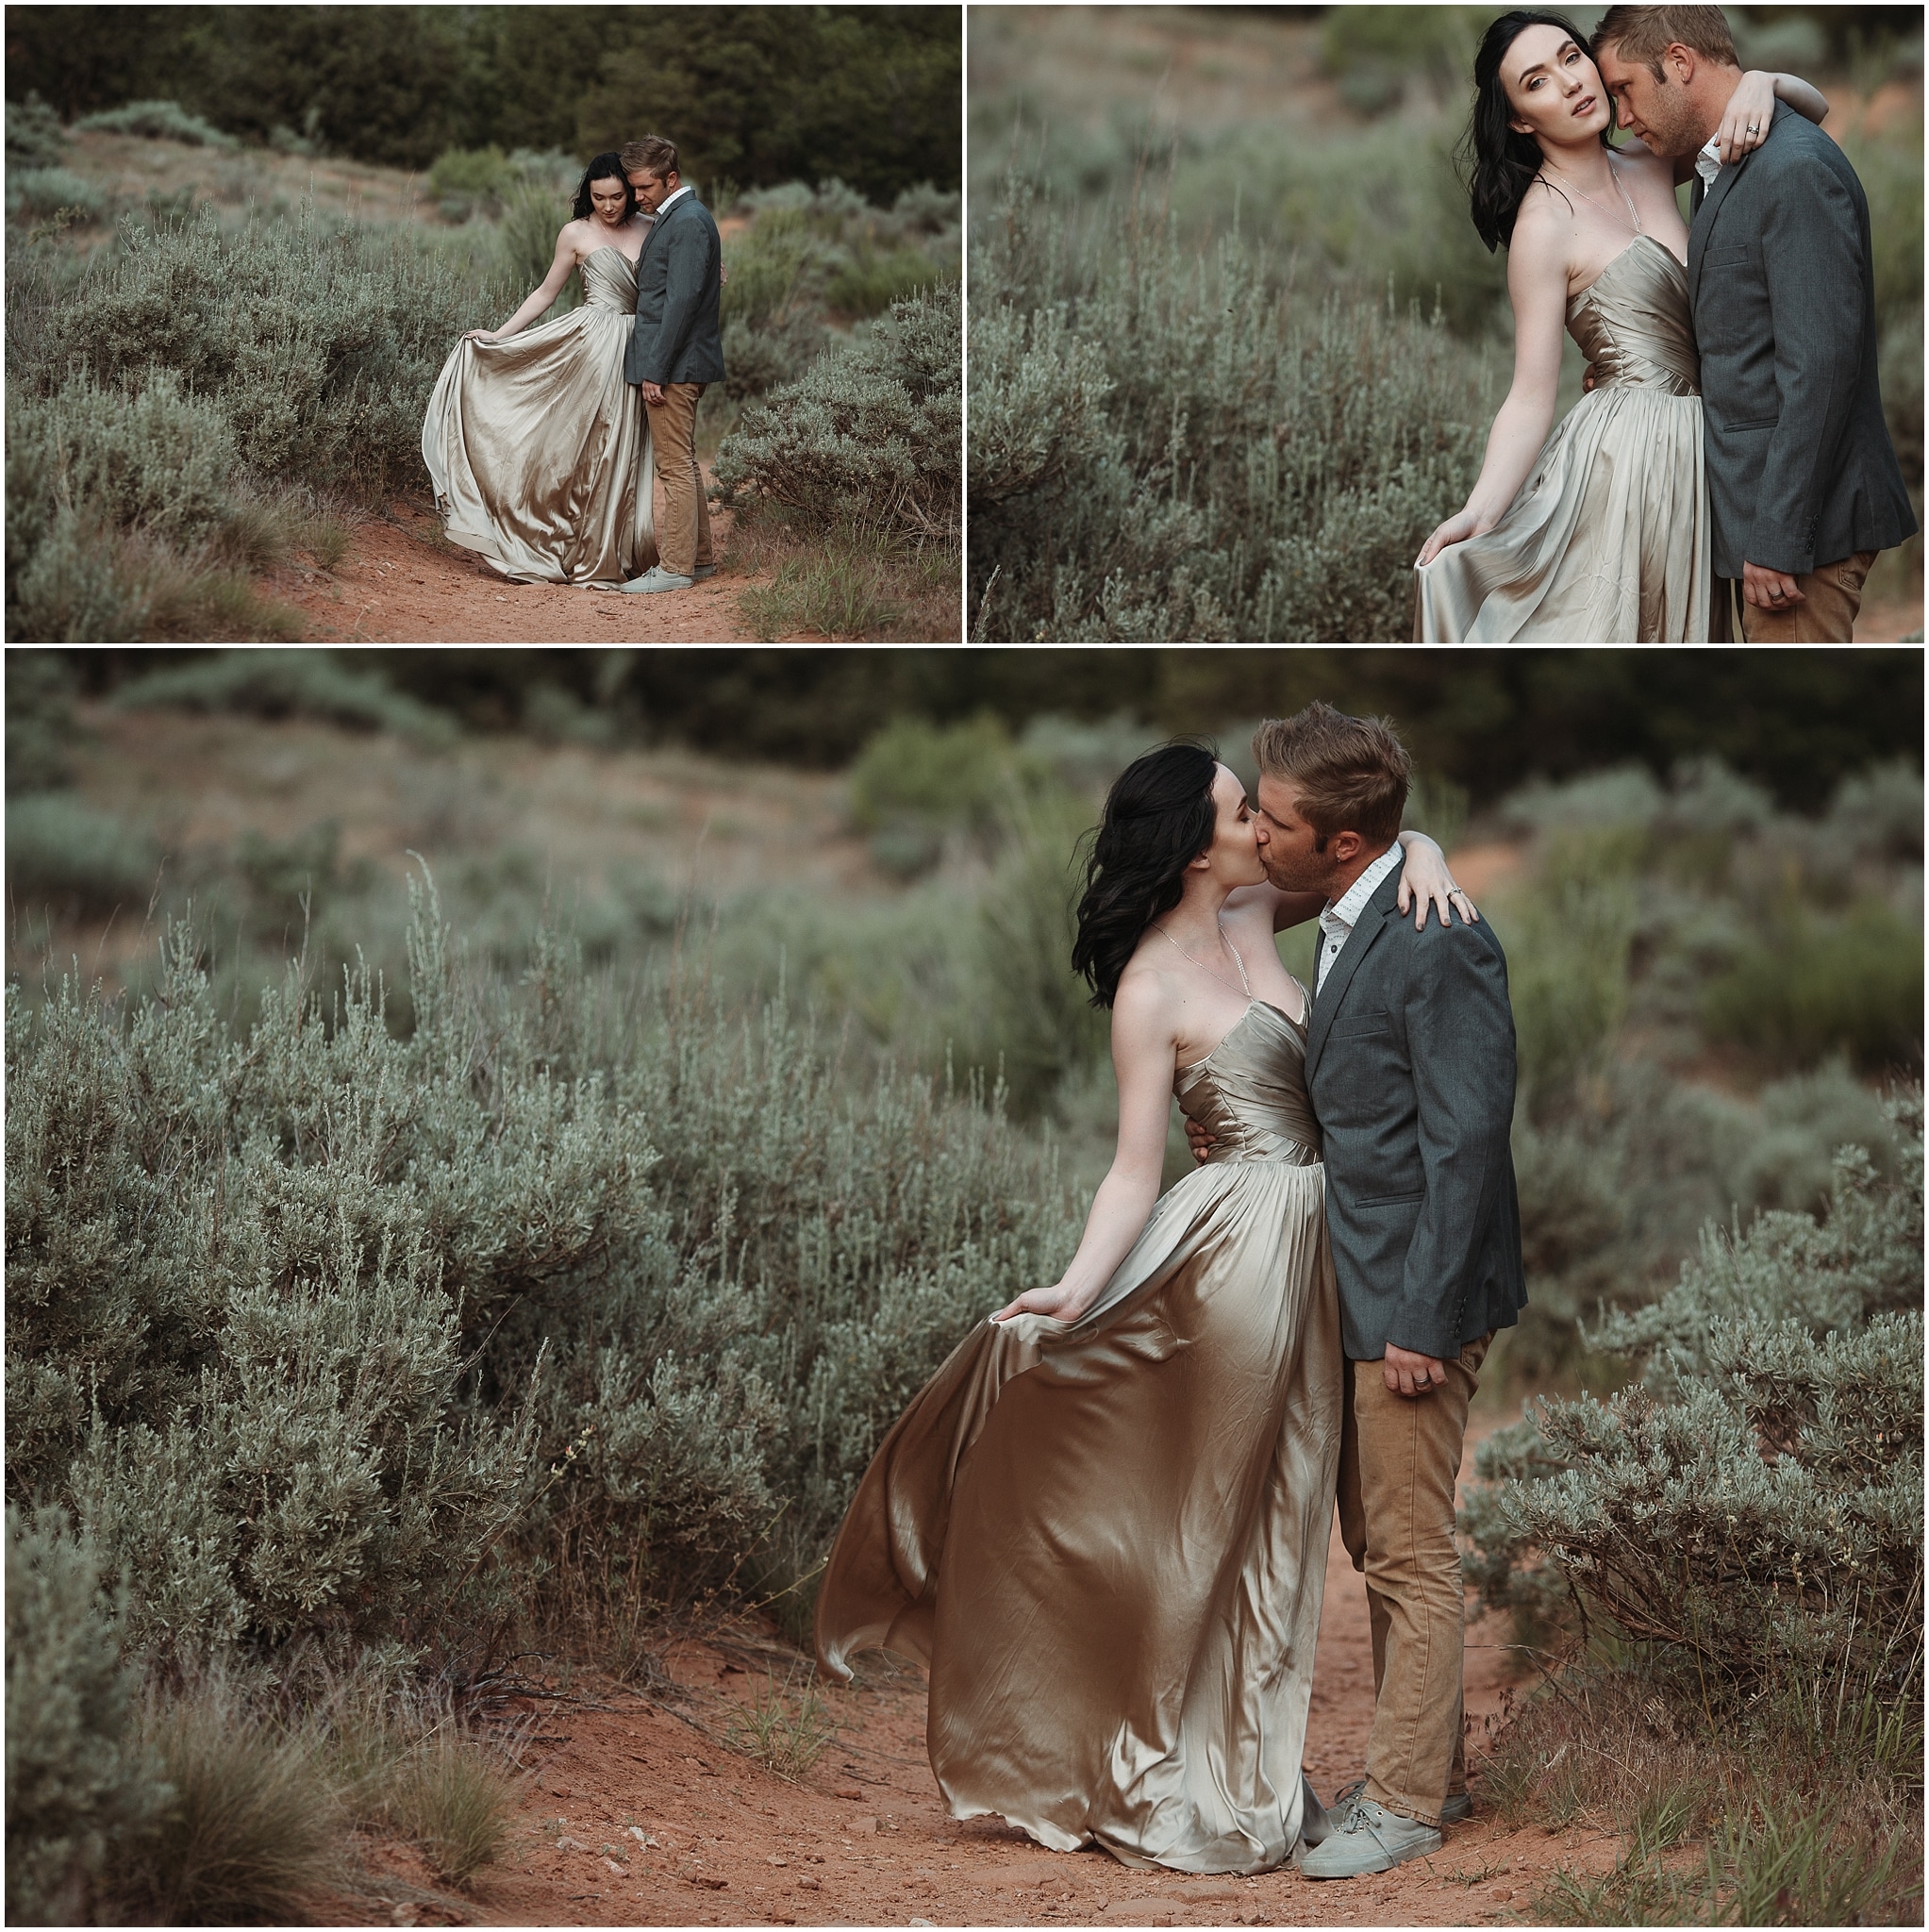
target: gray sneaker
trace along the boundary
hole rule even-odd
[[[707,580],[717,575],[718,565],[713,564],[699,564],[694,566],[694,578],[698,581]]]
[[[641,576],[625,582],[622,587],[624,592],[647,593],[691,588],[694,577],[667,572],[659,565],[653,567]]]
[[[1468,1822],[1472,1817],[1472,1807],[1470,1793],[1464,1790],[1457,1792],[1448,1792],[1443,1800],[1440,1814],[1440,1822],[1443,1825]],[[1332,1811],[1337,1814],[1344,1811],[1349,1805],[1363,1794],[1367,1781],[1362,1777],[1341,1789],[1336,1796]]]
[[[1439,1830],[1401,1816],[1361,1796],[1355,1798],[1340,1821],[1339,1828],[1305,1854],[1300,1862],[1301,1873],[1309,1879],[1338,1879],[1385,1872],[1407,1860],[1440,1851],[1443,1842]]]

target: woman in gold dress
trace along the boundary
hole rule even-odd
[[[653,516],[654,472],[650,434],[639,392],[624,381],[624,361],[637,303],[637,265],[654,222],[640,210],[615,152],[590,162],[544,280],[500,328],[470,330],[451,352],[433,392],[423,432],[423,451],[447,536],[518,581],[619,587],[657,561]],[[576,272],[583,277],[583,305],[547,323],[538,323]]]
[[[1490,25],[1475,60],[1476,103],[1470,137],[1473,224],[1489,249],[1505,244],[1516,340],[1514,382],[1490,431],[1483,468],[1465,507],[1433,532],[1417,559],[1415,641],[1706,641],[1712,572],[1699,376],[1687,279],[1688,231],[1675,200],[1675,167],[1635,140],[1610,147],[1611,100],[1580,33],[1560,14],[1510,11]],[[1752,72],[1743,76],[1717,136],[1723,162],[1748,153],[1765,139],[1777,97],[1819,122],[1828,103],[1796,76]],[[1589,361],[1589,390],[1551,436],[1565,326]]]
[[[880,1645],[928,1664],[930,1761],[955,1817],[997,1814],[1055,1850],[1096,1842],[1123,1861],[1191,1872],[1258,1872],[1280,1864],[1323,1818],[1300,1772],[1339,1448],[1342,1346],[1323,1216],[1323,1173],[1302,1075],[1308,995],[1279,963],[1273,932],[1320,911],[1319,895],[1282,893],[1265,882],[1251,810],[1237,776],[1199,745],[1172,744],[1138,759],[1112,787],[1094,847],[1073,959],[1111,1016],[1120,1100],[1119,1148],[1061,1280],[1023,1294],[963,1340],[881,1443],[845,1517],[820,1589],[816,1641],[823,1669],[844,1677],[853,1653]],[[1212,1133],[1213,1156],[1157,1198],[1172,1096]],[[1421,918],[1453,890],[1436,845],[1403,833]]]

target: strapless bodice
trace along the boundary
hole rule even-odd
[[[1571,299],[1567,310],[1568,329],[1592,367],[1596,392],[1612,388],[1652,388],[1675,396],[1699,395],[1699,360],[1693,334],[1686,268],[1654,237],[1639,236],[1606,266],[1588,287]]]
[[[606,244],[584,258],[580,266],[584,288],[584,308],[613,310],[628,315],[635,314],[638,293],[636,268],[615,245]]]
[[[1305,1078],[1305,1028],[1268,1003],[1254,1000],[1210,1056],[1177,1072],[1173,1089],[1183,1113],[1207,1129],[1213,1141],[1207,1165],[1259,1160],[1309,1166],[1321,1159],[1318,1129],[1309,1106]]]

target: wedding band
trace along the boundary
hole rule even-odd
[[[1754,124],[1748,124],[1746,131],[1752,134],[1758,132],[1758,126]]]

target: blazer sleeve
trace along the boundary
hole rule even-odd
[[[1416,950],[1405,1003],[1409,1062],[1414,1082],[1423,1194],[1387,1340],[1396,1345],[1441,1359],[1458,1355],[1460,1328],[1488,1231],[1505,1190],[1516,1079],[1516,1044],[1504,958],[1479,929],[1457,924],[1443,931],[1434,926]]]
[[[1824,159],[1805,156],[1776,172],[1762,200],[1762,256],[1770,307],[1779,405],[1777,422],[1768,437],[1751,527],[1743,548],[1745,560],[1791,575],[1804,575],[1816,567],[1814,545],[1823,490],[1838,467],[1839,442],[1848,430],[1861,365],[1865,325],[1863,295],[1866,273],[1857,208],[1845,182]]]
[[[639,352],[624,372],[630,382],[668,383],[694,328],[705,283],[709,249],[708,230],[704,223],[687,216],[669,226],[661,236],[665,293],[661,317],[649,341],[639,344]]]

